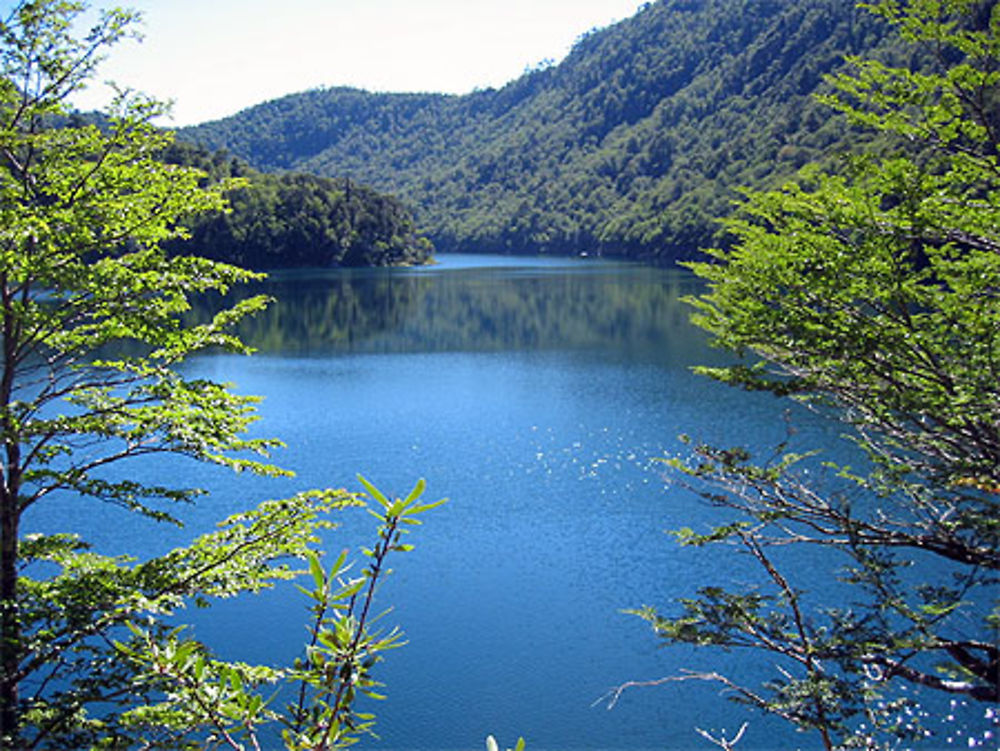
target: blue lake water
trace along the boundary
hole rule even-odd
[[[429,268],[324,272],[275,276],[266,287],[278,302],[244,331],[260,351],[255,357],[201,356],[187,366],[190,373],[233,382],[239,392],[265,395],[257,431],[288,443],[275,460],[297,474],[291,481],[246,478],[187,463],[146,465],[144,472],[209,488],[213,494],[185,513],[188,529],[179,532],[109,509],[55,503],[36,527],[79,528],[103,550],[157,552],[180,543],[228,513],[304,488],[330,485],[359,489],[358,472],[389,493],[405,494],[419,476],[428,479],[427,499],[450,498],[412,537],[416,550],[398,560],[381,596],[410,642],[379,667],[389,699],[377,705],[379,738],[362,742],[369,749],[480,749],[488,732],[509,746],[522,734],[531,750],[705,748],[694,727],[734,731],[745,718],[751,722],[741,749],[792,747],[804,738],[724,701],[715,685],[692,683],[629,690],[610,711],[601,697],[618,684],[676,674],[683,669],[715,669],[753,680],[769,674],[772,666],[743,656],[660,648],[645,624],[621,610],[647,604],[664,605],[706,583],[729,584],[746,580],[747,559],[678,548],[666,530],[707,525],[716,513],[671,479],[658,458],[683,452],[679,433],[721,443],[769,447],[786,437],[785,404],[768,397],[750,397],[691,374],[689,366],[721,358],[689,323],[681,297],[700,288],[688,273],[591,259],[527,259],[457,255]],[[292,587],[194,613],[198,636],[230,658],[287,663],[303,640],[306,602]],[[333,551],[367,542],[368,522],[359,515],[323,541]],[[832,441],[831,428],[805,414],[795,414],[795,427],[807,441]]]

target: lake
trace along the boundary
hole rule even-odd
[[[717,669],[752,681],[770,673],[770,665],[740,655],[661,649],[644,622],[621,611],[651,603],[663,607],[703,585],[745,582],[746,558],[678,547],[666,531],[684,526],[704,528],[717,514],[672,479],[658,459],[683,452],[678,434],[731,445],[772,446],[786,437],[785,403],[739,392],[693,375],[689,366],[722,358],[691,325],[681,298],[701,288],[689,273],[601,260],[447,256],[431,268],[277,274],[263,287],[278,301],[243,331],[260,352],[252,358],[205,354],[186,365],[188,373],[233,382],[239,392],[265,395],[258,432],[287,442],[275,461],[297,473],[293,481],[244,478],[189,464],[147,466],[145,471],[209,488],[213,494],[185,514],[189,529],[179,532],[90,504],[51,504],[48,517],[28,520],[36,527],[78,528],[105,552],[159,552],[182,542],[228,513],[304,488],[331,485],[359,489],[358,472],[387,492],[404,495],[420,476],[428,479],[427,499],[449,498],[412,537],[416,550],[396,560],[380,601],[394,608],[385,621],[403,628],[409,643],[379,667],[389,701],[377,704],[379,739],[365,739],[362,749],[481,749],[488,733],[510,747],[523,734],[530,750],[706,748],[694,728],[735,731],[745,718],[751,723],[740,749],[790,747],[806,739],[726,702],[715,685],[688,683],[628,690],[612,710],[602,698],[616,685],[677,674],[681,669]],[[288,588],[192,614],[199,636],[227,657],[267,662],[288,661],[305,635],[306,601]],[[323,542],[330,551],[367,542],[367,523],[357,518]],[[795,426],[806,441],[832,441],[831,427],[797,412]]]

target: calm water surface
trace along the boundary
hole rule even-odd
[[[487,732],[509,745],[524,734],[530,749],[651,749],[705,747],[693,727],[735,730],[745,717],[712,686],[693,683],[631,690],[609,711],[601,696],[624,681],[654,679],[686,668],[730,670],[737,678],[769,669],[739,656],[660,650],[644,623],[620,611],[691,594],[699,584],[741,582],[747,562],[677,548],[666,530],[709,523],[713,513],[667,477],[658,458],[682,452],[678,433],[731,444],[771,445],[784,438],[783,403],[726,389],[689,373],[690,365],[719,359],[689,322],[680,297],[699,289],[687,273],[595,260],[459,256],[424,269],[322,272],[274,277],[266,288],[278,302],[244,332],[261,351],[254,357],[204,356],[189,364],[190,373],[234,382],[240,392],[265,395],[259,433],[279,436],[289,445],[276,459],[298,474],[293,481],[247,479],[188,464],[149,464],[144,471],[207,486],[213,495],[188,513],[188,529],[179,533],[112,510],[53,505],[60,527],[82,527],[105,551],[158,551],[180,544],[227,513],[307,487],[335,485],[358,489],[357,472],[388,492],[404,495],[419,476],[428,479],[428,498],[450,498],[412,538],[417,550],[395,561],[395,574],[382,593],[394,609],[385,622],[403,627],[410,644],[389,656],[380,671],[390,700],[377,705],[379,738],[361,744],[370,749],[479,749]],[[288,588],[195,614],[198,635],[229,657],[272,662],[289,659],[303,639],[306,602]],[[797,742],[780,727],[754,717],[741,749],[790,746]],[[359,516],[324,541],[331,551],[367,541],[367,522]],[[803,435],[822,429],[797,416]],[[32,520],[40,529],[57,523],[51,517]]]

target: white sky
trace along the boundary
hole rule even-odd
[[[476,88],[499,87],[545,59],[561,60],[581,33],[634,15],[642,0],[130,0],[109,3],[94,1],[95,8],[117,3],[144,12],[144,42],[125,41],[112,50],[98,77],[174,103],[172,124],[180,126],[220,118],[257,103],[310,88],[347,85],[375,91],[466,93]],[[107,103],[107,94],[93,87],[75,101],[80,108],[97,108]],[[0,7],[10,8],[10,0],[2,1]]]

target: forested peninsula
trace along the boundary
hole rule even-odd
[[[337,180],[303,173],[264,174],[249,167],[245,162],[219,150],[213,151],[174,141],[161,156],[168,163],[201,169],[211,184],[237,177],[243,180],[243,187],[228,192],[229,211],[201,215],[187,220],[190,237],[167,242],[167,250],[174,255],[194,251],[204,257],[258,270],[295,267],[390,266],[425,264],[431,257],[432,244],[416,231],[410,211],[397,200],[347,178]]]
[[[262,171],[294,170],[365,183],[396,196],[413,209],[418,225],[441,251],[592,253],[667,262],[694,256],[698,248],[720,242],[718,219],[729,212],[740,187],[776,187],[806,163],[829,162],[870,136],[852,130],[813,98],[825,86],[824,75],[841,70],[846,54],[893,58],[903,55],[898,41],[889,44],[885,23],[846,0],[663,0],[645,5],[633,18],[583,36],[560,65],[540,66],[502,88],[477,91],[467,95],[369,93],[345,88],[314,90],[267,102],[222,120],[179,130],[178,138],[214,149],[223,147]]]

